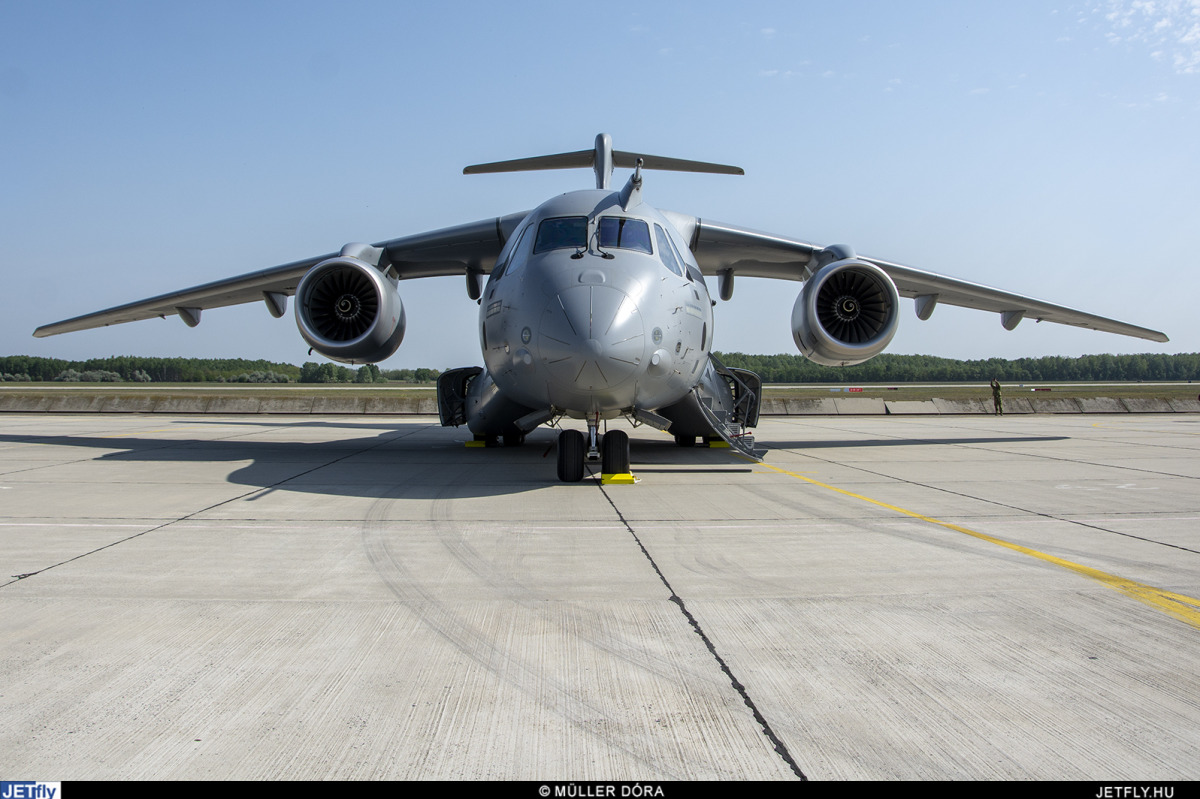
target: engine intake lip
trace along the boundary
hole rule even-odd
[[[360,263],[348,258],[337,258],[319,264],[305,276],[297,293],[297,318],[305,332],[315,340],[340,345],[349,345],[369,336],[379,317],[381,298],[387,289],[378,270],[365,263]]]
[[[802,353],[814,361],[828,365],[852,365],[867,360],[881,352],[893,338],[898,325],[898,292],[887,274],[871,263],[851,258],[829,264],[816,272],[803,287],[793,310],[793,337]]]
[[[301,279],[296,289],[295,317],[302,338],[316,351],[326,358],[347,363],[374,363],[390,357],[402,343],[406,326],[404,309],[394,283],[373,265],[352,256],[337,256],[318,263]]]
[[[829,276],[819,285],[814,309],[822,327],[834,338],[847,344],[868,344],[887,327],[892,306],[886,286],[872,273],[850,266]]]

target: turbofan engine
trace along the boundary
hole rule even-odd
[[[810,360],[828,366],[846,366],[859,364],[879,354],[889,344],[897,329],[899,297],[895,285],[886,273],[873,264],[850,258],[831,263],[821,268],[805,284],[794,305],[791,322],[794,340],[801,353]]]
[[[308,344],[327,358],[346,363],[372,363],[384,360],[397,350],[405,334],[405,315],[402,303],[394,284],[377,268],[357,258],[340,256],[322,261],[305,274],[296,289],[296,319],[301,335]]]

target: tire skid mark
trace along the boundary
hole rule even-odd
[[[667,779],[687,779],[690,775],[675,771],[605,734],[604,729],[597,729],[596,720],[608,717],[607,708],[583,697],[560,677],[514,653],[511,646],[498,645],[482,626],[466,618],[423,585],[390,546],[386,529],[391,507],[402,500],[398,498],[381,498],[373,503],[362,525],[362,540],[368,559],[383,583],[397,599],[406,605],[426,627],[451,645],[459,653],[529,699],[532,703],[610,749],[615,749],[634,761],[664,774]],[[543,603],[514,600],[521,606],[539,613],[545,619],[562,623],[561,617],[551,618]],[[444,497],[435,500],[430,520],[437,533],[437,515],[447,501]],[[447,536],[444,521],[439,537],[444,543]],[[515,580],[502,581],[514,586]],[[440,494],[449,493],[448,486]]]

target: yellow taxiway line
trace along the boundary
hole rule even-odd
[[[1110,588],[1181,620],[1200,630],[1200,600],[1195,598],[1157,588],[1045,553],[973,530],[821,482],[798,473],[763,463],[763,467],[839,494],[890,510],[900,514],[932,524],[1056,565],[1097,581]]]

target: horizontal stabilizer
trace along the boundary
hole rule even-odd
[[[528,171],[591,167],[596,171],[598,189],[608,189],[613,167],[635,168],[640,159],[644,169],[717,174],[744,175],[744,169],[735,166],[613,150],[611,146],[611,137],[607,134],[598,134],[594,149],[494,162],[469,166],[463,169],[463,174],[475,174]]]
[[[644,169],[715,174],[744,175],[744,170],[736,166],[634,153],[623,151],[613,151],[614,166],[626,168],[634,168],[638,159],[642,159],[642,165]]]
[[[593,167],[595,154],[593,150],[583,150],[575,152],[555,154],[481,164],[465,167],[462,174],[477,174],[532,171],[587,167]]]

